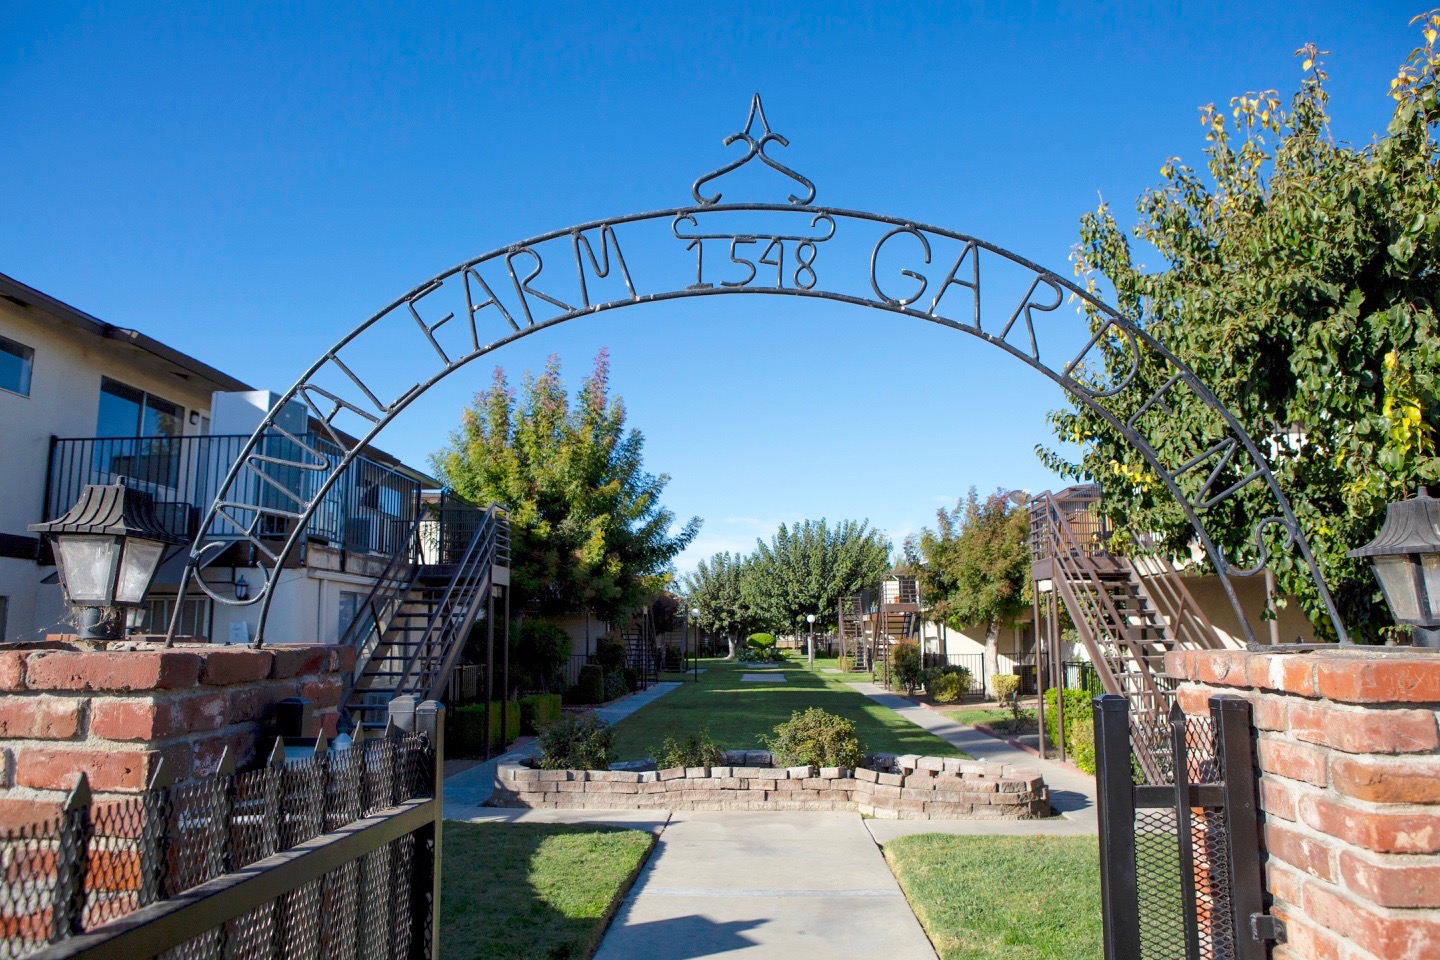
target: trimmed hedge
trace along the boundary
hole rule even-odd
[[[1092,706],[1093,696],[1089,691],[1066,689],[1064,694],[1067,758],[1087,773],[1095,773],[1095,756]],[[1056,688],[1050,688],[1045,691],[1045,722],[1047,737],[1051,744],[1059,743],[1059,729],[1056,711]]]
[[[483,755],[485,748],[485,703],[461,706],[448,712],[447,733],[447,752],[453,757],[470,757]],[[521,705],[515,701],[509,702],[505,714],[505,730],[501,729],[502,703],[497,701],[490,704],[491,751],[503,749],[519,737],[521,728]]]
[[[557,694],[532,694],[519,700],[522,733],[535,734],[546,725],[559,718],[561,711],[561,696]]]

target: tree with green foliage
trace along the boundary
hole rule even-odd
[[[736,641],[756,629],[757,621],[744,586],[747,559],[737,554],[722,551],[698,563],[695,570],[685,578],[684,587],[692,607],[700,611],[697,621],[701,629],[709,633],[723,636],[729,645],[728,658],[734,658]]]
[[[1020,617],[1030,604],[1031,591],[1027,512],[1023,506],[1016,506],[1006,492],[998,490],[981,500],[973,486],[953,510],[939,509],[936,529],[926,528],[905,543],[907,566],[916,578],[928,618],[959,630],[971,626],[984,626],[986,671],[992,676],[998,673],[998,637],[1001,624]]]
[[[664,588],[672,560],[697,534],[701,521],[695,517],[673,534],[674,516],[659,500],[670,477],[646,473],[643,463],[643,437],[637,429],[626,430],[624,401],[608,394],[608,355],[602,349],[572,404],[561,379],[559,358],[551,356],[541,376],[526,375],[519,401],[498,367],[491,387],[477,395],[447,447],[430,458],[437,472],[456,493],[478,504],[501,503],[510,509],[512,544],[512,582],[519,604],[544,616],[588,610],[610,620],[645,603]]]
[[[797,636],[808,631],[807,614],[816,615],[815,629],[834,629],[838,623],[838,601],[878,584],[889,573],[891,544],[881,531],[870,528],[867,521],[844,520],[832,527],[823,519],[802,521],[793,527],[782,524],[769,543],[757,540],[757,549],[742,579],[742,587],[762,625],[772,631]]]
[[[1440,179],[1435,134],[1440,115],[1440,12],[1416,18],[1424,38],[1389,86],[1394,105],[1386,136],[1358,146],[1335,140],[1330,129],[1325,73],[1315,46],[1301,47],[1303,80],[1286,107],[1274,90],[1236,97],[1228,113],[1211,105],[1200,111],[1206,139],[1204,174],[1171,157],[1161,168],[1162,184],[1141,196],[1133,234],[1147,252],[1136,251],[1106,204],[1082,219],[1074,268],[1095,293],[1108,281],[1115,305],[1173,351],[1236,417],[1266,456],[1322,569],[1347,628],[1357,640],[1378,640],[1390,619],[1366,563],[1346,558],[1346,551],[1369,541],[1384,519],[1386,504],[1440,478],[1435,442],[1440,382]],[[1140,454],[1095,413],[1077,404],[1051,415],[1057,436],[1083,448],[1075,463],[1052,450],[1039,451],[1049,466],[1068,476],[1098,480],[1105,491],[1104,508],[1118,533],[1160,534],[1160,548],[1173,556],[1188,555],[1193,532],[1181,510]],[[1166,411],[1149,413],[1143,429],[1164,462],[1180,463],[1212,441],[1213,417],[1189,391],[1173,390]],[[1227,557],[1253,558],[1253,524],[1274,511],[1262,485],[1251,483],[1205,516],[1207,530]],[[1323,636],[1330,631],[1322,603],[1298,552],[1281,549],[1273,537],[1269,565],[1282,593],[1293,593]],[[1135,386],[1107,403],[1120,421],[1142,415],[1141,405],[1171,373],[1143,356]],[[1105,359],[1114,383],[1128,370],[1135,354],[1116,348]],[[1138,262],[1153,248],[1163,263],[1156,269]]]

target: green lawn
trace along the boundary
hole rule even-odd
[[[1101,960],[1102,928],[1099,893],[1099,864],[1095,839],[1083,837],[968,837],[929,834],[903,837],[886,844],[883,852],[942,960]]]
[[[647,857],[655,839],[648,832],[610,829],[589,825],[510,824],[472,824],[451,822],[444,825],[440,950],[441,960],[503,960],[520,957],[541,960],[583,960],[591,955],[608,922]]]
[[[851,689],[835,675],[813,672],[794,662],[783,669],[784,683],[743,682],[742,673],[776,669],[770,665],[729,663],[721,660],[703,661],[699,683],[692,679],[614,726],[616,754],[619,759],[635,759],[655,754],[665,738],[706,729],[714,740],[726,749],[764,749],[760,736],[772,734],[774,726],[790,718],[793,712],[816,706],[851,720],[867,752],[913,753],[936,756],[965,756],[959,750]]]

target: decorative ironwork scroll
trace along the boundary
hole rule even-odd
[[[1286,498],[1258,448],[1233,415],[1183,363],[1141,327],[1058,274],[984,240],[923,223],[860,211],[814,205],[815,184],[767,152],[790,142],[771,130],[757,95],[744,128],[723,142],[745,145],[744,155],[693,182],[694,205],[598,220],[536,236],[465,261],[415,287],[348,333],[309,368],[271,410],[230,470],[192,545],[183,592],[191,586],[228,605],[259,605],[258,646],[275,590],[275,576],[304,540],[318,504],[365,445],[429,388],[472,361],[525,336],[571,319],[618,308],[704,296],[750,294],[812,298],[860,306],[931,322],[984,340],[1048,377],[1108,422],[1134,446],[1183,509],[1218,574],[1248,641],[1255,638],[1229,577],[1253,573],[1266,563],[1265,526],[1279,525],[1283,549],[1299,552],[1342,640],[1349,640],[1318,567]],[[1206,514],[1243,493],[1264,501],[1254,554],[1233,563],[1206,532]],[[210,590],[200,575],[207,561],[236,541],[251,545],[264,579],[243,602]],[[1187,392],[1214,416],[1202,440],[1178,459],[1149,440],[1170,401]],[[722,203],[721,179],[743,173],[777,192],[779,202]],[[1067,297],[1079,309],[1061,311]]]

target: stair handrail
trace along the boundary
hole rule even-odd
[[[486,510],[431,615],[422,634],[405,661],[396,684],[396,690],[409,689],[413,683],[423,679],[426,671],[415,668],[438,641],[445,652],[445,660],[436,677],[444,677],[457,658],[462,644],[455,643],[452,634],[458,629],[452,618],[452,611],[457,595],[471,601],[462,624],[468,629],[478,613],[473,604],[474,583],[483,578],[488,579],[501,545],[500,528],[504,526],[504,542],[508,546],[508,510],[493,502]],[[431,688],[425,695],[433,697],[436,692]]]
[[[414,581],[420,547],[419,542],[421,527],[428,518],[427,510],[419,509],[399,547],[390,557],[385,567],[357,609],[356,615],[338,641],[339,645],[356,647],[357,654],[355,671],[350,683],[359,678],[370,657],[378,647]],[[404,563],[411,568],[402,576],[396,576],[396,570]],[[369,617],[361,615],[368,610]]]

